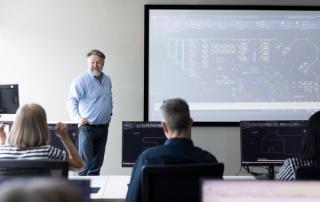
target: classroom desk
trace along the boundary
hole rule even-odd
[[[121,175],[99,176],[74,176],[70,175],[68,179],[90,179],[91,181],[91,187],[100,187],[99,191],[96,193],[91,194],[91,198],[93,202],[123,202],[126,196],[130,179],[130,175]],[[224,180],[253,180],[256,179],[252,176],[223,176]]]
[[[68,179],[90,179],[91,181],[91,187],[100,187],[99,191],[96,193],[92,193],[90,196],[93,202],[121,202],[125,199],[128,187],[127,184],[129,183],[130,177],[130,176],[126,175],[122,175],[100,176],[74,176],[70,175]]]

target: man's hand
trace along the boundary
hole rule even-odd
[[[80,118],[78,121],[78,122],[80,125],[84,125],[89,124],[89,121],[85,118]]]

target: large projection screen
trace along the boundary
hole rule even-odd
[[[219,125],[226,126],[239,125],[239,121],[246,120],[306,120],[315,111],[319,110],[320,70],[319,52],[320,40],[320,7],[294,6],[242,6],[168,5],[145,5],[145,84],[144,121],[161,121],[161,114],[159,108],[164,99],[180,97],[188,101],[191,111],[191,115],[197,125]]]

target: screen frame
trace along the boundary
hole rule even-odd
[[[320,11],[320,6],[315,6],[303,5],[305,6],[297,5],[188,5],[180,4],[182,5],[176,4],[145,4],[144,25],[144,117],[143,121],[149,121],[149,78],[149,16],[151,10],[161,10],[165,9],[166,10],[249,10],[282,11],[280,10],[287,11]],[[223,122],[212,121],[208,122],[197,121],[193,122],[193,126],[206,126],[239,127],[240,125],[240,121],[234,122],[227,122],[223,121]]]

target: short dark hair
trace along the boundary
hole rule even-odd
[[[302,155],[307,158],[320,158],[320,111],[319,111],[315,113],[309,118],[306,129],[306,135],[304,136],[303,145]]]
[[[162,112],[162,115],[165,121],[172,130],[188,129],[189,125],[190,117],[189,107],[186,101],[180,98],[175,98],[173,99],[164,100],[160,108]]]
[[[99,50],[95,49],[91,50],[87,53],[87,57],[90,57],[91,55],[95,55],[103,59],[105,59],[105,54]]]

